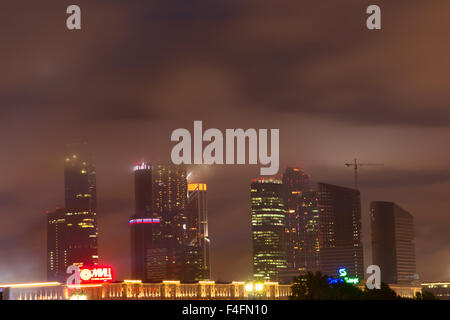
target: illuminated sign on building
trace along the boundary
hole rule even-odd
[[[339,272],[339,276],[342,277],[346,277],[347,275],[347,273],[346,268],[341,268],[337,271]]]
[[[129,224],[145,224],[156,223],[160,223],[160,219],[154,218],[156,219],[150,218],[144,218],[142,219],[133,219],[129,221]]]
[[[331,284],[343,283],[358,284],[359,282],[359,278],[355,277],[350,277],[346,276],[348,275],[346,268],[341,268],[338,270],[339,278],[331,278],[331,277],[327,279],[328,283]]]
[[[85,283],[111,282],[113,280],[112,273],[112,268],[107,266],[95,266],[97,267],[88,268],[84,268],[80,269],[80,279],[82,284]]]
[[[327,280],[329,284],[333,284],[342,283],[345,281],[341,278],[330,278],[330,276]]]
[[[133,171],[143,170],[147,170],[151,169],[151,166],[148,164],[144,162],[140,163],[133,167]]]

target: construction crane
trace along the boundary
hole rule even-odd
[[[382,166],[385,164],[377,163],[361,163],[355,158],[353,163],[345,163],[345,166],[349,167],[353,166],[354,168],[354,177],[355,189],[358,189],[358,168],[361,166]]]

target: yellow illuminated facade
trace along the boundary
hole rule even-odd
[[[189,183],[188,186],[188,191],[207,191],[207,185],[203,183]]]
[[[251,185],[251,215],[253,246],[253,264],[254,278],[267,281],[276,280],[280,271],[286,268],[287,263],[286,252],[284,245],[285,221],[285,210],[282,195],[282,184],[280,180],[266,179],[254,180]]]
[[[142,300],[241,300],[252,299],[256,296],[262,299],[271,300],[287,300],[291,294],[291,284],[279,284],[278,282],[257,280],[248,282],[240,281],[234,281],[230,283],[220,283],[213,281],[200,281],[196,283],[185,283],[175,280],[169,280],[158,283],[145,283],[140,280],[125,280],[121,282],[92,284],[73,285],[69,286],[56,282],[19,283],[15,284],[0,284],[3,300]],[[388,285],[399,295],[406,298],[414,298],[417,293],[422,293],[421,285],[393,285]],[[448,299],[449,282],[443,283],[422,283],[423,291],[430,291],[434,288],[440,288],[438,299]],[[363,289],[365,285],[361,283],[359,288]]]
[[[428,282],[426,283],[422,283],[421,287],[424,292],[426,291],[431,293],[441,300],[450,300],[450,282]]]
[[[111,283],[67,286],[57,282],[14,284],[0,285],[0,287],[3,291],[3,300],[139,300],[143,299],[148,300],[245,300],[252,297],[255,290],[261,298],[271,300],[280,300],[288,299],[291,293],[290,285],[281,285],[275,282],[257,282],[250,288],[244,281],[234,281],[230,283],[217,283],[214,281],[200,281],[196,283],[184,283],[174,280],[169,280],[158,283],[144,283],[139,280],[124,280],[123,282]]]
[[[207,191],[207,185],[204,183],[190,183],[188,186],[188,195],[185,213],[186,220],[185,229],[185,241],[186,245],[185,266],[185,271],[183,281],[187,282],[191,282],[210,279],[210,243],[208,227]]]

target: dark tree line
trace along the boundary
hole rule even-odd
[[[354,284],[344,283],[329,284],[328,277],[320,272],[316,272],[315,274],[308,272],[307,274],[294,278],[292,286],[292,296],[289,298],[296,300],[400,300],[407,299],[401,297],[385,283],[381,283],[381,288],[371,290],[366,287],[362,290]],[[417,294],[415,299],[420,300],[436,300],[435,296],[431,293],[427,292],[423,292],[422,294]]]

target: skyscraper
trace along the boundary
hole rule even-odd
[[[187,235],[187,218],[185,212],[187,197],[186,167],[160,163],[152,166],[148,163],[141,163],[134,168],[135,186],[135,213],[131,218],[129,222],[131,230],[131,254],[132,274],[133,278],[151,282],[159,282],[163,280],[181,280],[184,276],[186,255],[185,246]]]
[[[251,185],[251,215],[252,227],[253,249],[253,270],[255,279],[268,280],[276,280],[279,272],[287,267],[285,232],[285,209],[283,199],[283,193],[282,182],[278,179],[254,179]]]
[[[174,215],[184,209],[187,199],[187,186],[186,169],[184,165],[178,165],[159,163],[153,167],[153,177],[155,185],[154,188],[154,205],[155,211],[165,217]]]
[[[160,228],[161,232],[161,236],[157,244],[160,256],[165,258],[166,264],[166,274],[165,279],[172,280],[172,279],[179,280],[183,277],[184,259],[184,246],[186,234],[184,227],[186,224],[186,217],[184,213],[187,200],[187,180],[186,169],[184,165],[178,165],[159,163],[153,167],[153,195],[154,211],[161,220]]]
[[[349,277],[355,277],[364,278],[363,267],[363,249],[361,239],[361,207],[359,190],[342,187],[323,183],[318,183],[319,232],[319,237],[320,253],[319,270],[326,275],[333,277],[338,275],[338,269],[346,267]]]
[[[66,240],[67,257],[68,265],[90,266],[98,264],[97,238],[98,234],[96,213],[96,171],[87,154],[86,145],[71,146],[65,160],[64,174],[65,196],[65,216],[67,229]]]
[[[393,202],[385,202],[378,201],[370,203],[370,213],[372,237],[372,263],[379,266],[381,270],[381,280],[389,284],[406,283],[411,283],[414,279],[416,271],[414,236],[413,216]]]
[[[66,276],[67,264],[67,252],[65,240],[67,232],[65,209],[57,208],[54,212],[47,211],[47,279],[50,281],[63,281]]]
[[[310,191],[304,191],[302,195],[301,208],[299,212],[301,226],[300,231],[300,244],[301,242],[300,260],[306,271],[316,272],[319,268],[320,254],[319,225],[319,196],[317,191]]]
[[[304,192],[308,190],[309,181],[309,177],[302,169],[287,167],[282,177],[283,191],[283,200],[285,205],[286,217],[286,238],[285,236],[287,255],[287,267],[291,270],[297,271],[302,268],[306,268],[306,259],[303,251],[305,238],[304,234],[306,221],[302,210],[303,196]]]
[[[135,213],[131,218],[129,222],[131,233],[131,273],[133,278],[148,281],[159,281],[165,278],[166,271],[166,265],[165,256],[160,254],[161,250],[157,246],[161,234],[160,227],[160,218],[153,211],[153,185],[152,168],[150,164],[144,162],[134,167],[135,201]]]
[[[185,243],[185,254],[184,281],[187,282],[210,279],[210,241],[208,231],[208,221],[207,200],[206,196],[207,192],[207,185],[204,183],[190,183],[188,186],[188,198],[185,212],[186,220],[186,224],[184,228],[186,230]]]
[[[140,218],[148,218],[153,216],[153,186],[152,167],[149,163],[143,162],[138,164],[133,168],[134,174],[134,181],[135,203],[135,217]]]
[[[98,264],[97,238],[98,234],[96,213],[96,172],[95,167],[89,159],[86,144],[68,145],[65,159],[64,170],[65,208],[58,208],[53,212],[47,212],[47,280],[65,281],[67,267],[74,264],[80,266],[92,266]]]

